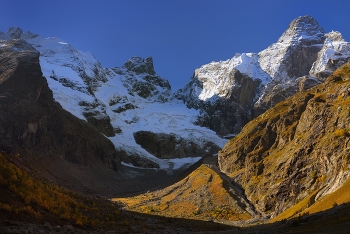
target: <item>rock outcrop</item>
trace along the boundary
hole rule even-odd
[[[218,161],[221,170],[232,177],[236,182],[242,185],[248,198],[260,212],[274,217],[295,204],[312,195],[316,200],[340,187],[349,177],[350,162],[349,155],[349,135],[350,111],[349,107],[350,95],[350,64],[349,63],[336,70],[324,83],[299,93],[278,104],[247,124],[238,135],[226,144],[224,148],[219,152]]]
[[[150,153],[155,156],[162,159],[169,159],[178,158],[193,157],[204,156],[208,155],[211,156],[219,151],[220,148],[211,142],[206,142],[203,146],[199,145],[194,142],[188,141],[174,134],[156,133],[151,132],[147,131],[140,131],[134,133],[135,142],[139,144]]]

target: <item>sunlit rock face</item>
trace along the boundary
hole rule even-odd
[[[176,95],[184,101],[188,107],[194,108],[200,110],[200,115],[197,120],[197,124],[212,129],[220,135],[225,136],[231,133],[235,133],[239,132],[241,128],[251,117],[251,109],[262,82],[260,79],[253,79],[246,74],[242,73],[234,67],[234,61],[229,60],[222,62],[215,62],[203,66],[196,70],[190,82],[182,89]],[[240,58],[247,55],[235,55]],[[252,62],[251,66],[255,66]]]
[[[319,52],[317,60],[314,62],[312,67],[310,71],[310,75],[316,77],[320,80],[324,80],[337,68],[344,64],[350,60],[350,43],[345,41],[342,36],[340,32],[336,32],[332,31],[332,32],[325,34],[326,38],[324,42],[323,46],[320,52]]]

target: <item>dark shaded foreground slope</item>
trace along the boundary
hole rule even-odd
[[[329,210],[311,215],[304,215],[293,219],[271,224],[259,224],[248,227],[236,227],[208,221],[178,218],[164,217],[152,214],[142,214],[123,210],[120,205],[101,198],[84,196],[59,187],[40,176],[29,173],[17,166],[12,157],[0,152],[0,233],[127,233],[347,233],[350,223],[350,217],[348,213],[350,205],[346,204],[340,205]]]

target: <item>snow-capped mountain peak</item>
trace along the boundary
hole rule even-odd
[[[271,45],[266,49],[260,52],[259,53],[259,62],[262,69],[271,76],[275,82],[285,83],[292,82],[298,77],[308,74],[309,71],[313,63],[317,58],[318,53],[322,48],[325,38],[325,32],[319,25],[315,19],[310,16],[301,16],[291,22],[287,30],[282,35],[277,42]]]
[[[324,30],[313,17],[309,16],[300,16],[292,21],[290,24],[288,28],[281,36],[278,40],[277,43],[288,43],[286,44],[295,43],[299,43],[302,41],[314,41],[312,40],[318,41],[323,38],[324,38],[325,31]]]
[[[232,59],[206,64],[195,70],[194,75],[190,81],[176,96],[183,100],[187,105],[201,110],[201,115],[198,122],[213,129],[220,134],[228,134],[237,133],[246,122],[256,115],[260,114],[277,103],[283,100],[301,89],[306,89],[321,82],[333,71],[344,63],[350,60],[350,44],[344,41],[340,33],[334,32],[326,34],[324,30],[312,16],[300,16],[292,21],[276,42],[264,50],[258,53],[248,53],[236,54]]]
[[[254,80],[258,80],[261,84],[265,84],[271,81],[271,77],[261,69],[258,60],[258,55],[254,53],[243,53],[241,54],[237,53],[234,57],[225,61],[212,62],[201,67],[195,70],[193,79],[197,80],[203,85],[200,87],[196,87],[193,91],[191,95],[195,97],[196,96],[203,101],[207,101],[207,100],[212,102],[216,100],[216,97],[223,98],[230,98],[231,92],[233,86],[237,85],[237,81],[233,77],[235,72],[237,71],[250,77]]]

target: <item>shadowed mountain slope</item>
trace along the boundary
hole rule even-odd
[[[77,190],[84,187],[87,182],[83,182],[84,177],[90,174],[101,174],[100,169],[109,170],[116,175],[120,165],[119,156],[112,143],[95,128],[64,110],[54,99],[45,79],[42,74],[39,62],[39,53],[23,40],[12,40],[0,46],[0,149],[12,155],[16,155],[53,180],[76,186]]]

